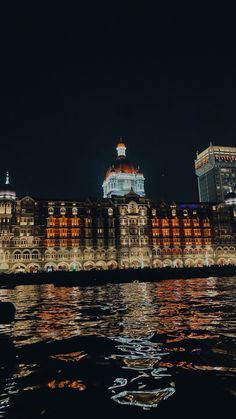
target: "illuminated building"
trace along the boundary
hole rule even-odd
[[[102,204],[89,201],[83,202],[59,201],[39,202],[44,221],[44,269],[49,270],[73,270],[108,269],[117,268],[117,255],[115,237],[114,206],[109,202]]]
[[[0,188],[0,272],[26,272],[68,270],[73,271],[97,269],[102,270],[113,269],[175,267],[197,267],[215,265],[236,264],[236,194],[232,191],[226,194],[225,201],[218,203],[170,203],[162,202],[156,203],[145,197],[134,191],[135,184],[126,185],[124,176],[121,183],[122,187],[118,192],[110,183],[110,174],[119,175],[137,175],[137,172],[125,173],[125,166],[121,166],[124,173],[113,167],[107,177],[106,192],[110,195],[98,201],[38,200],[28,196],[17,198],[14,189],[10,186],[8,173],[5,184]],[[117,148],[124,158],[124,143],[120,143]]]
[[[213,240],[214,232],[213,228],[214,224],[214,212],[211,205],[185,204],[177,204],[173,203],[169,205],[164,202],[152,209],[151,226],[152,224],[153,267],[186,267],[210,265],[215,263],[214,257]]]
[[[198,178],[198,184],[199,198],[200,202],[222,202],[228,192],[236,187],[236,147],[215,146],[211,145],[209,147],[200,153],[198,153],[195,162],[195,172]]]
[[[117,158],[113,162],[107,171],[105,177],[102,187],[103,187],[103,197],[105,198],[115,196],[124,196],[133,190],[138,196],[145,196],[144,183],[144,176],[140,171],[138,166],[137,168],[126,158],[126,146],[121,138],[120,141],[117,145]]]

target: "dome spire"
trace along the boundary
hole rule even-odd
[[[5,184],[8,185],[10,184],[9,176],[9,172],[7,169],[6,175],[6,179]]]
[[[122,137],[120,137],[118,141],[117,147],[116,148],[118,157],[126,157],[126,147]]]

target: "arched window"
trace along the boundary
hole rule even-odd
[[[108,215],[111,216],[113,215],[113,209],[112,208],[108,208]]]
[[[132,201],[130,203],[129,201],[128,207],[128,211],[129,213],[133,213],[137,214],[138,212],[138,206],[136,202]]]
[[[33,250],[32,253],[32,259],[39,259],[39,251],[35,250]]]
[[[48,209],[48,213],[49,215],[53,215],[54,213],[54,208],[53,207],[49,207]]]
[[[61,207],[60,209],[60,213],[61,215],[65,215],[66,213],[66,208],[65,207]]]
[[[24,251],[22,257],[23,255],[23,259],[25,260],[29,260],[30,258],[30,252],[28,251]]]
[[[20,251],[16,251],[14,254],[14,259],[17,260],[21,259],[21,252]]]

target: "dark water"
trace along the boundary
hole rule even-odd
[[[69,288],[50,285],[36,286],[19,286],[12,290],[0,289],[0,299],[13,302],[17,310],[16,321],[10,325],[0,325],[0,417],[29,419],[42,418],[65,418],[93,417],[116,418],[127,417],[131,418],[208,417],[234,417],[236,404],[236,278],[205,279],[164,281],[160,283],[136,283],[83,288],[75,287]]]

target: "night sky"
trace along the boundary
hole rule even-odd
[[[158,200],[198,201],[197,184],[193,163],[197,150],[202,151],[211,141],[216,145],[236,145],[236,58],[235,10],[230,5],[217,8],[212,1],[211,8],[167,6],[154,11],[136,8],[133,12],[121,10],[108,11],[108,18],[94,10],[92,19],[88,13],[77,10],[54,10],[13,9],[1,13],[0,32],[1,37],[0,90],[0,146],[1,160],[0,175],[4,179],[6,168],[10,171],[11,179],[19,196],[27,193],[33,196],[43,198],[81,199],[102,197],[102,183],[105,172],[116,155],[115,149],[117,138],[123,136],[127,146],[127,154],[132,163],[139,164],[145,176],[147,196]]]

